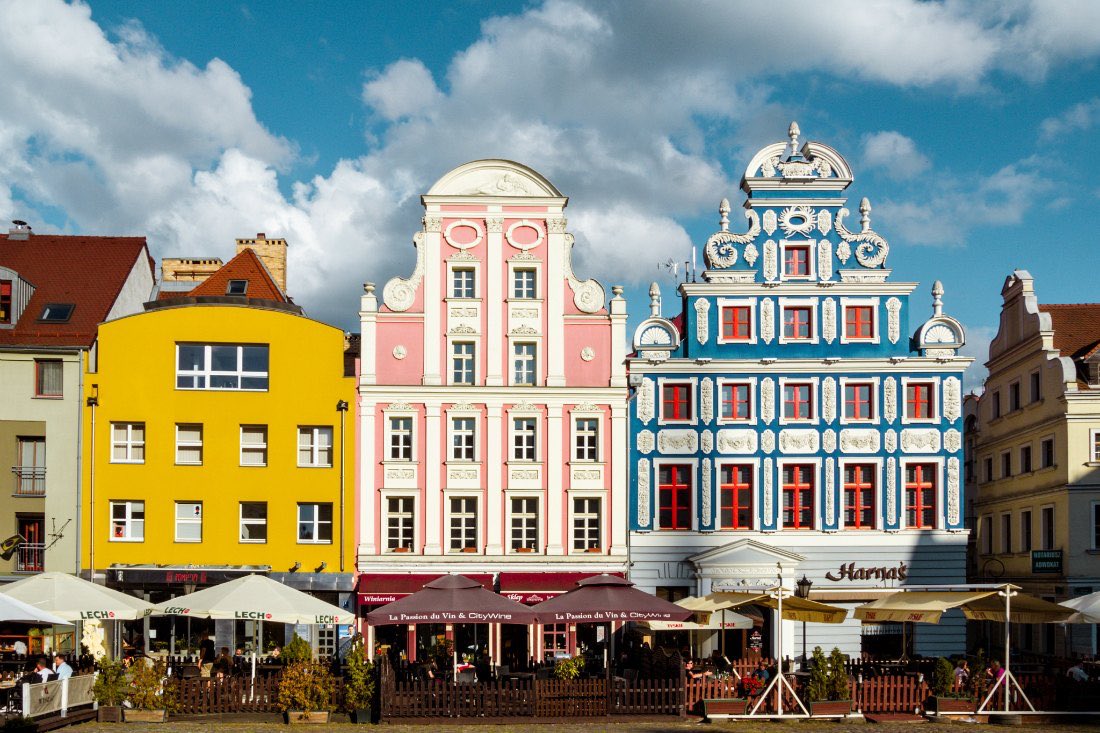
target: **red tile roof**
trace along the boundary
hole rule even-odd
[[[1084,358],[1100,344],[1100,303],[1086,303],[1082,304],[1039,304],[1040,310],[1050,315],[1054,332],[1054,347],[1058,349],[1062,355],[1077,359]]]
[[[178,292],[169,297],[226,296],[229,280],[245,280],[248,284],[243,297],[284,302],[290,301],[275,282],[260,258],[252,248],[245,248],[202,283],[187,293]],[[161,293],[158,299],[163,299],[165,294]]]
[[[105,320],[136,263],[140,261],[154,272],[154,263],[148,252],[145,237],[108,237],[55,235],[31,233],[25,241],[0,234],[0,265],[15,271],[36,289],[14,328],[0,330],[0,346],[53,347],[57,348],[90,347],[96,336],[98,324]],[[50,303],[72,303],[76,306],[67,322],[47,323],[38,321],[44,306]]]

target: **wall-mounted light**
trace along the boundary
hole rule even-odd
[[[296,561],[292,567],[290,568],[290,572],[295,572],[301,569],[301,562],[297,561]]]
[[[342,412],[348,411],[349,407],[349,403],[345,400],[339,400],[336,405],[336,410]]]
[[[319,566],[314,570],[319,573],[324,571],[327,567],[327,561],[322,561]]]

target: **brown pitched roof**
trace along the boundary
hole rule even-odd
[[[226,296],[230,280],[244,280],[248,282],[244,297],[251,298],[284,302],[290,301],[275,282],[260,258],[251,248],[245,248],[202,283],[187,293],[175,293],[169,297]],[[165,298],[162,292],[159,298]]]
[[[1100,342],[1100,303],[1086,303],[1082,304],[1039,304],[1040,310],[1050,315],[1054,332],[1054,347],[1058,349],[1062,355],[1078,359],[1085,358]]]
[[[31,233],[27,240],[14,239],[0,233],[0,265],[15,271],[34,287],[35,291],[14,328],[0,330],[0,346],[90,347],[96,336],[98,324],[105,320],[136,263],[143,257],[152,275],[154,264],[148,253],[145,237],[108,237],[55,235]],[[73,303],[75,307],[68,321],[47,323],[39,320],[45,306],[51,303]]]

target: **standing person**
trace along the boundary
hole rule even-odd
[[[214,641],[210,638],[208,633],[204,633],[200,645],[200,676],[206,678],[210,678],[215,658],[215,646]]]
[[[54,655],[54,665],[53,670],[60,680],[69,679],[73,674],[72,666],[68,665],[63,655],[59,653]]]

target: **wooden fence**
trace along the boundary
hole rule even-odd
[[[268,713],[279,712],[278,699],[280,676],[273,675],[265,677],[258,677],[253,680],[247,677],[231,677],[223,679],[192,678],[177,681],[177,703],[171,714],[180,716],[232,713]],[[336,679],[331,694],[330,705],[335,709],[339,709],[342,699],[342,681]]]

